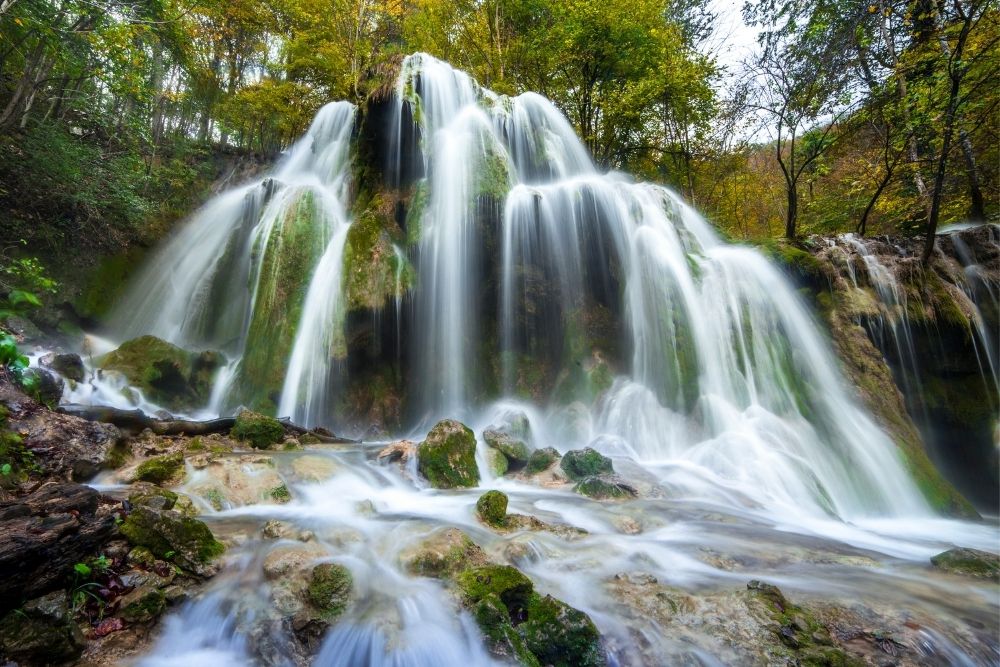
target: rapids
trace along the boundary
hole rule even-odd
[[[294,500],[287,505],[201,506],[212,528],[240,542],[208,593],[169,616],[145,665],[239,665],[263,655],[268,664],[291,664],[287,632],[272,612],[264,561],[276,544],[259,537],[262,523],[276,518],[313,535],[325,558],[349,566],[357,587],[356,603],[324,639],[314,665],[467,665],[491,662],[471,616],[456,612],[438,582],[409,576],[399,565],[400,554],[438,526],[459,526],[492,555],[518,565],[538,586],[593,616],[614,664],[732,664],[742,656],[690,618],[667,626],[615,595],[616,574],[642,572],[694,596],[721,596],[755,578],[767,579],[802,599],[865,605],[890,618],[909,618],[925,632],[924,657],[932,664],[983,664],[1000,660],[1000,647],[983,628],[997,627],[997,588],[927,571],[926,558],[953,545],[998,550],[998,525],[938,518],[923,498],[894,443],[854,398],[812,313],[787,279],[756,250],[723,242],[705,219],[668,189],[597,170],[564,117],[540,95],[498,96],[443,62],[419,53],[404,59],[389,116],[386,182],[422,191],[416,242],[392,244],[392,289],[379,325],[389,332],[410,393],[399,435],[419,440],[439,418],[460,418],[476,431],[522,414],[530,420],[532,445],[565,451],[589,445],[613,457],[617,472],[640,488],[640,499],[611,505],[487,472],[480,443],[481,487],[468,491],[433,491],[410,470],[378,463],[378,443],[316,448],[335,472],[320,481],[303,480],[292,465],[301,452],[272,454]],[[220,194],[187,221],[133,282],[102,335],[118,342],[149,333],[190,349],[218,348],[230,359],[200,417],[227,413],[272,386],[275,411],[300,423],[341,428],[331,402],[352,382],[346,330],[348,235],[357,218],[357,109],[338,101],[321,109],[309,130],[267,177]],[[474,502],[486,487],[508,493],[513,510],[588,530],[577,540],[544,533],[493,534],[475,520]],[[69,390],[69,401],[128,405],[111,377]],[[544,400],[523,389],[540,368],[550,381]],[[870,262],[866,268],[890,305],[893,289]],[[906,327],[892,323],[893,344],[907,345]],[[495,293],[484,297],[483,270],[494,279]],[[993,351],[985,349],[985,366],[997,373]]]

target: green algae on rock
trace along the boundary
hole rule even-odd
[[[205,523],[172,510],[157,510],[142,505],[133,508],[119,529],[132,545],[146,547],[157,557],[173,561],[183,568],[198,574],[207,572],[206,565],[223,553],[226,548],[214,536]]]
[[[463,424],[454,420],[442,420],[436,424],[418,448],[418,470],[435,488],[444,489],[476,486],[479,481],[479,473],[475,458],[476,440],[473,431]]]
[[[507,511],[508,499],[507,495],[500,491],[492,490],[482,495],[478,500],[476,506],[478,516],[487,524],[497,526],[502,526],[505,522]]]
[[[353,579],[349,570],[342,565],[334,563],[322,563],[315,566],[311,572],[306,592],[309,601],[323,616],[327,620],[331,620],[343,613],[349,603],[353,584]]]
[[[246,442],[256,449],[265,449],[282,441],[285,434],[284,428],[277,419],[248,410],[242,410],[237,416],[230,433],[233,438]]]
[[[533,451],[528,460],[526,468],[528,473],[535,474],[545,471],[551,467],[560,460],[560,455],[558,451],[551,447],[547,447]]]
[[[611,460],[590,447],[579,450],[572,450],[563,455],[561,462],[561,468],[570,479],[578,481],[594,476],[613,473],[613,466]]]
[[[178,481],[182,474],[184,465],[183,455],[179,453],[150,458],[141,463],[136,470],[136,480],[159,484],[172,481]]]
[[[933,556],[930,561],[935,567],[948,572],[979,578],[991,579],[1000,581],[1000,558],[997,554],[970,548],[955,548]]]

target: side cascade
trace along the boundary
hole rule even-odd
[[[227,372],[221,374],[210,411],[227,411],[241,404],[291,417],[302,422],[319,423],[337,362],[332,353],[342,336],[343,300],[341,273],[345,239],[351,222],[348,214],[351,192],[351,158],[356,109],[350,102],[334,102],[321,109],[309,130],[268,176],[222,194],[210,201],[163,247],[139,275],[114,313],[108,328],[122,339],[151,333],[182,347],[221,349],[232,361]]]

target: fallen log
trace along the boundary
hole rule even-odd
[[[149,416],[140,409],[128,410],[106,406],[94,406],[75,404],[60,405],[57,411],[90,421],[112,424],[124,432],[134,434],[148,428],[157,435],[206,435],[218,433],[227,433],[234,427],[235,417],[227,417],[208,420],[162,419]],[[308,434],[325,444],[357,444],[362,441],[340,437],[324,429],[309,429],[293,423],[286,417],[278,420],[286,429],[300,435]]]

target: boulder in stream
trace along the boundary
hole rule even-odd
[[[561,464],[562,469],[570,479],[579,481],[592,476],[613,473],[612,460],[590,447],[579,450],[573,450],[568,452],[562,457]]]
[[[473,431],[463,424],[455,420],[442,420],[429,432],[425,440],[418,446],[418,470],[435,488],[444,489],[476,486],[479,481],[479,474],[476,462],[476,439]]]
[[[211,562],[225,551],[224,545],[217,541],[211,531],[204,522],[181,514],[173,510],[159,510],[146,506],[136,506],[121,526],[121,531],[133,545],[146,547],[157,557],[173,561],[181,567],[196,574],[203,575],[212,573]]]
[[[1000,558],[997,554],[970,548],[955,548],[933,556],[930,560],[935,567],[948,572],[979,578],[992,579],[1000,581]]]

